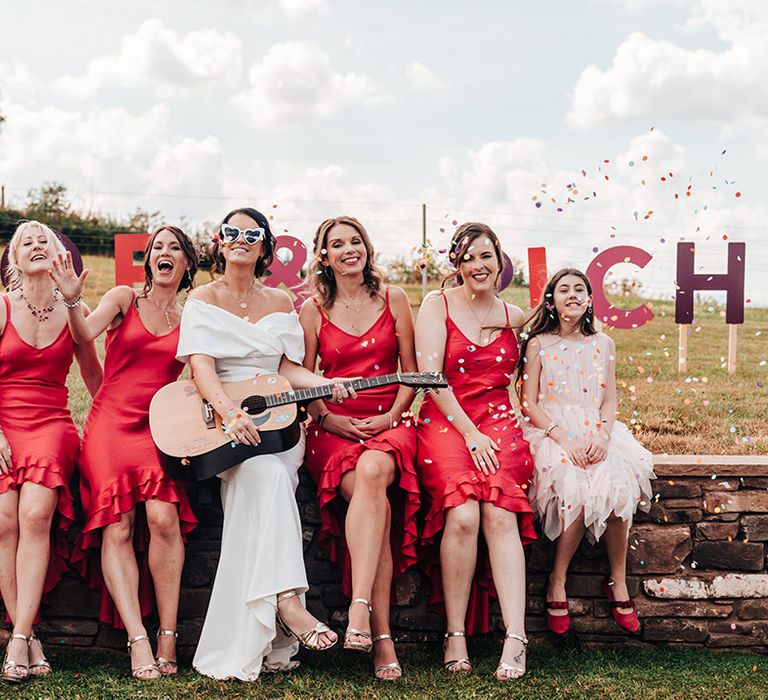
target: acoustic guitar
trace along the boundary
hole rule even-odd
[[[333,383],[308,389],[293,389],[287,379],[277,374],[260,374],[249,380],[223,383],[224,391],[251,419],[260,432],[261,442],[256,446],[232,442],[223,430],[221,418],[208,401],[203,398],[192,380],[178,380],[160,389],[152,399],[149,411],[150,430],[154,441],[161,454],[164,468],[171,477],[181,480],[196,481],[207,479],[252,456],[286,451],[297,444],[301,434],[300,422],[306,418],[306,403],[332,396]],[[449,386],[441,372],[414,372],[410,373],[396,373],[342,382],[347,387],[358,391],[395,384],[402,384],[415,389],[437,389]]]

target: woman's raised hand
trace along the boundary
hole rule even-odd
[[[73,303],[82,296],[84,286],[84,282],[89,272],[89,269],[84,269],[79,276],[75,274],[71,254],[68,250],[65,255],[60,254],[52,259],[49,275],[67,303]]]
[[[499,448],[497,444],[488,436],[478,430],[476,430],[466,436],[466,444],[476,468],[480,471],[487,475],[494,474],[500,467],[497,457],[495,453]]]

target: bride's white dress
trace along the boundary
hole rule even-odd
[[[297,664],[290,659],[298,650],[298,643],[276,628],[276,595],[292,588],[303,594],[308,588],[303,558],[301,525],[295,497],[299,469],[304,457],[304,434],[298,445],[282,453],[253,457],[221,473],[221,494],[224,516],[220,558],[207,613],[193,662],[194,668],[203,675],[221,679],[256,680],[266,664],[270,670],[285,669]],[[218,376],[224,381],[242,381],[261,373],[275,373],[283,355],[300,364],[304,354],[303,334],[296,313],[275,312],[253,324],[220,308],[198,300],[190,300],[184,308],[177,357],[186,362],[191,354],[204,354],[214,357]]]

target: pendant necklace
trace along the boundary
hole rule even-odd
[[[239,297],[231,288],[227,281],[222,278],[221,280],[225,285],[230,293],[238,302],[240,309],[248,311],[248,298],[254,289],[256,284],[255,278],[243,298]],[[250,319],[247,313],[242,318],[249,323]]]
[[[50,305],[45,307],[40,308],[35,306],[29,301],[25,295],[23,288],[21,288],[20,295],[33,317],[40,323],[46,321],[54,310],[59,299],[58,290],[54,288],[53,293],[53,297]]]
[[[482,334],[484,327],[485,322],[490,314],[495,305],[496,298],[494,297],[488,309],[481,320],[479,316],[475,311],[470,300],[467,300],[468,306],[470,310],[480,324],[479,337],[482,342]]]
[[[170,317],[169,310],[160,306],[155,300],[147,296],[146,299],[162,312],[165,318],[168,328],[172,330],[173,326]],[[174,306],[175,308],[175,301]]]

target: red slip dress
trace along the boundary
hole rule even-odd
[[[79,466],[81,494],[85,523],[71,560],[91,588],[102,591],[99,619],[121,629],[123,625],[104,583],[100,563],[101,529],[119,520],[121,516],[147,500],[156,499],[177,505],[182,535],[185,539],[197,522],[184,489],[165,474],[150,433],[148,416],[149,404],[157,390],[178,378],[184,366],[175,359],[179,335],[179,326],[164,335],[155,336],[146,329],[133,303],[119,326],[107,332],[103,382],[95,397],[85,425]],[[153,608],[153,592],[148,562],[149,533],[144,508],[137,508],[134,541],[139,571],[139,597],[142,616],[147,615]]]
[[[522,544],[529,544],[536,539],[533,511],[527,493],[533,470],[533,460],[510,402],[509,387],[519,354],[516,336],[510,327],[504,328],[495,339],[485,346],[476,345],[466,337],[450,317],[447,298],[444,293],[447,335],[444,362],[444,372],[457,400],[477,428],[497,442],[500,450],[496,452],[501,468],[494,474],[487,476],[475,467],[462,435],[436,405],[428,393],[420,409],[417,424],[417,470],[427,506],[422,542],[421,560],[432,584],[431,603],[438,604],[443,601],[439,551],[446,510],[464,503],[471,498],[517,513]],[[476,571],[472,586],[467,616],[467,634],[479,634],[489,632],[488,615],[489,596],[496,596],[487,552],[481,531]]]
[[[57,491],[58,526],[53,526],[51,554],[44,584],[44,594],[54,587],[68,567],[68,553],[65,530],[74,520],[74,501],[68,485],[74,471],[80,444],[79,436],[68,408],[67,376],[73,359],[74,343],[66,323],[54,342],[43,348],[36,348],[22,339],[13,325],[9,297],[3,294],[6,311],[6,323],[0,340],[0,425],[10,445],[12,469],[0,476],[0,493],[19,488],[26,482],[35,483]]]
[[[392,512],[391,543],[395,577],[417,561],[416,545],[418,534],[415,516],[420,506],[420,491],[414,467],[416,444],[415,428],[411,419],[393,415],[397,425],[365,441],[353,441],[323,430],[313,422],[307,429],[305,464],[317,486],[321,518],[320,541],[333,561],[343,567],[343,587],[346,595],[351,596],[351,565],[344,534],[347,503],[339,491],[341,479],[349,470],[354,470],[362,453],[367,450],[381,450],[393,456],[396,466],[396,478],[388,492]],[[385,308],[371,327],[359,336],[349,334],[330,321],[318,303],[322,319],[319,337],[320,368],[326,377],[368,377],[398,372],[398,346],[394,319],[389,304],[389,288],[385,293]],[[328,410],[339,415],[361,418],[389,412],[400,386],[391,385],[361,391],[356,398],[339,405],[326,403]]]

